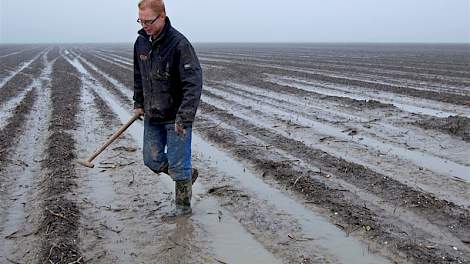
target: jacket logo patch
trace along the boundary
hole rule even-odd
[[[190,70],[192,68],[191,65],[192,64],[184,64],[184,69],[186,70]]]
[[[148,59],[148,55],[146,54],[139,54],[139,58],[144,61]]]

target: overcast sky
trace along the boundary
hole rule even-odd
[[[166,0],[167,12],[173,25],[194,42],[461,42],[470,43],[470,0],[292,0],[288,1],[272,0]],[[0,43],[51,42],[134,42],[139,26],[136,22],[137,15],[136,0],[1,0],[0,15]]]

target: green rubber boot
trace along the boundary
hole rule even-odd
[[[175,197],[176,209],[177,213],[182,215],[191,214],[192,210],[191,208],[192,188],[192,182],[190,181],[176,181],[175,184]]]
[[[192,214],[191,204],[192,192],[192,181],[189,180],[185,181],[175,181],[175,209],[168,214],[163,217],[163,220],[173,220],[178,217],[183,216],[188,216]]]

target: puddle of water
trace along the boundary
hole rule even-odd
[[[98,52],[96,53],[103,57],[109,59],[113,60],[113,61],[121,63],[126,65],[133,66],[133,61],[130,59],[114,54],[101,52]],[[128,69],[131,70],[133,69]]]
[[[105,55],[100,54],[96,53],[94,55],[98,58],[112,64],[122,68],[128,70],[132,71],[133,69],[118,62],[117,61],[115,58],[109,58]],[[127,62],[124,64],[128,64]]]
[[[193,213],[191,219],[196,223],[203,227],[210,239],[210,244],[218,258],[223,261],[229,263],[281,263],[270,253],[250,234],[245,230],[231,214],[220,206],[214,198],[205,196],[202,200],[197,201],[193,198]],[[160,177],[160,181],[165,186],[167,190],[174,190],[174,182],[168,177]],[[195,184],[193,190],[193,197],[203,194],[207,193],[199,184]],[[223,215],[222,220],[218,219],[219,211]]]
[[[117,201],[111,176],[97,175],[96,172],[80,166],[77,169],[79,174],[86,177],[85,183],[80,192],[84,193],[87,200],[88,200],[96,206],[109,206],[112,208],[118,208]],[[82,125],[78,131],[75,139],[78,144],[80,153],[91,153],[99,143],[94,137],[90,139],[90,132],[88,128],[100,127],[94,123],[97,114],[92,111],[94,103],[92,94],[87,89],[92,89],[93,84],[82,75],[81,116],[80,115]],[[107,244],[105,246],[112,256],[119,256],[119,260],[125,263],[129,263],[133,262],[133,257],[124,253],[128,250],[134,248],[130,240],[124,238],[121,233],[117,234],[113,232],[107,232],[105,235],[117,243]],[[99,223],[119,230],[122,224],[113,212],[105,210],[99,210]]]
[[[376,69],[375,65],[370,65],[371,67],[356,66],[340,64],[333,65],[336,69],[325,70],[316,67],[320,65],[324,65],[324,63],[319,64],[315,63],[311,64],[306,60],[307,64],[300,66],[285,67],[285,64],[281,61],[272,57],[267,57],[268,59],[260,59],[258,53],[255,57],[251,56],[245,57],[245,61],[240,60],[241,55],[235,56],[220,56],[210,55],[218,59],[223,59],[232,60],[232,63],[240,64],[241,63],[245,63],[253,64],[254,62],[261,63],[272,66],[282,66],[286,69],[293,71],[299,71],[301,72],[308,71],[315,74],[320,74],[331,77],[344,78],[352,80],[360,80],[367,81],[379,84],[405,86],[408,88],[426,91],[441,91],[444,89],[452,93],[459,94],[467,94],[467,91],[461,88],[463,86],[444,85],[430,81],[436,76],[432,74],[419,73],[418,75],[427,78],[427,81],[419,80],[415,78],[411,78],[411,73],[405,73],[401,71],[393,70]],[[451,80],[458,81],[465,85],[468,79],[445,76],[441,76],[443,80]],[[349,72],[350,68],[359,69],[359,72],[353,73]],[[296,56],[296,58],[292,58],[292,60],[299,60],[297,59],[303,56]],[[393,77],[385,76],[390,74],[394,75]]]
[[[276,92],[264,90],[258,87],[252,86],[242,86],[232,82],[216,82],[223,86],[227,85],[236,87],[238,89],[230,89],[229,93],[244,97],[255,98],[259,105],[259,100],[283,109],[293,109],[286,111],[291,111],[301,115],[304,113],[306,118],[320,117],[328,122],[344,121],[353,125],[359,125],[360,130],[362,126],[357,122],[369,122],[371,117],[362,117],[359,115],[353,115],[336,110],[303,100],[299,103],[299,96],[286,95]],[[429,135],[420,133],[419,131],[407,131],[406,127],[397,127],[392,124],[381,122],[377,122],[374,126],[374,137],[384,139],[388,144],[401,143],[405,140],[412,143],[413,146],[420,150],[426,150],[425,152],[433,156],[452,161],[462,165],[469,166],[466,158],[470,152],[460,140],[452,139],[445,139],[449,150],[443,151],[441,146],[436,144],[441,141],[433,137],[431,146],[429,143]],[[397,137],[402,137],[403,133],[407,134],[407,139],[395,140]],[[374,166],[375,162],[369,164],[366,166]],[[295,130],[288,133],[297,134]],[[205,87],[213,89],[210,85]],[[230,97],[224,98],[231,101]],[[331,152],[332,150],[326,151]]]
[[[28,117],[27,124],[28,128],[25,133],[21,138],[15,152],[11,158],[14,161],[18,161],[17,165],[10,165],[5,171],[6,174],[15,176],[14,182],[11,187],[11,192],[9,192],[9,196],[16,200],[10,203],[3,215],[6,217],[4,221],[1,238],[4,253],[17,251],[17,241],[13,240],[4,240],[2,239],[16,231],[22,234],[32,231],[27,218],[28,207],[32,206],[34,202],[28,194],[33,188],[35,178],[40,174],[41,168],[38,159],[44,155],[43,151],[46,144],[47,126],[50,116],[49,108],[50,102],[49,97],[48,82],[52,69],[52,64],[46,62],[45,54],[43,56],[45,68],[43,69],[39,78],[42,82],[36,79],[33,86],[37,89],[38,95],[34,107],[35,114]],[[37,146],[32,148],[31,146]]]
[[[280,104],[284,103],[290,107],[294,106],[301,108],[301,111],[306,113],[325,116],[327,116],[323,118],[328,118],[338,122],[338,118],[340,118],[344,121],[364,122],[368,122],[371,118],[366,118],[356,115],[334,110],[327,106],[326,107],[321,105],[315,104],[303,99],[298,96],[294,95],[288,95],[273,91],[268,91],[258,87],[252,86],[239,85],[234,82],[223,81],[225,82],[215,82],[222,85],[236,86],[237,89],[232,89],[231,92],[242,96],[246,96],[254,94],[254,99],[258,99],[265,102],[267,101],[273,104]],[[204,86],[210,88],[210,86]]]
[[[205,141],[199,135],[193,135],[193,147],[204,162],[226,174],[234,177],[242,183],[243,188],[253,191],[261,199],[268,201],[273,204],[279,209],[289,214],[293,217],[297,219],[302,228],[302,232],[305,236],[314,238],[312,244],[335,256],[341,263],[390,263],[383,258],[373,255],[368,252],[367,246],[350,237],[346,237],[345,233],[332,224],[326,219],[316,214],[277,189],[272,187],[265,183],[245,166],[218,149]]]
[[[32,59],[28,61],[22,63],[17,69],[12,72],[11,72],[10,76],[7,77],[0,81],[0,89],[3,88],[4,85],[16,75],[27,67],[31,64],[38,58],[42,55],[46,53],[48,51],[42,51]]]
[[[350,141],[369,146],[384,153],[392,154],[411,161],[417,165],[430,170],[444,175],[448,175],[462,179],[470,182],[470,167],[459,164],[449,160],[444,159],[421,152],[409,150],[379,141],[365,136],[357,137],[352,137],[333,126],[306,118],[294,113],[289,113],[280,109],[266,105],[262,105],[254,103],[249,104],[254,108],[267,113],[276,114],[287,120],[294,120],[300,124],[308,126],[315,130],[320,134],[331,136],[341,140]],[[204,88],[217,95],[228,98],[236,98],[235,100],[242,102],[250,101],[250,99],[244,98],[206,86]],[[249,117],[225,107],[217,105],[222,108],[243,119],[248,119]],[[214,99],[209,103],[213,104],[218,100]],[[265,128],[272,130],[272,127],[265,126]],[[264,126],[260,123],[256,122],[257,125]],[[238,84],[231,87],[237,88]]]
[[[7,124],[8,119],[15,113],[13,113],[13,109],[24,99],[25,95],[35,87],[37,86],[37,80],[34,80],[32,84],[31,84],[22,92],[9,101],[5,103],[3,103],[0,107],[0,130],[4,128]]]
[[[369,92],[365,92],[365,95],[351,93],[351,89],[338,87],[334,88],[322,88],[315,84],[308,81],[296,79],[289,77],[269,75],[268,81],[276,84],[289,86],[303,90],[322,94],[332,96],[344,97],[359,100],[376,100],[385,103],[391,104],[404,111],[411,113],[424,114],[439,117],[447,117],[453,115],[465,114],[464,115],[470,118],[470,113],[464,112],[460,113],[427,107],[423,107],[411,104],[401,103],[396,100],[392,100],[398,95],[381,92],[378,94]],[[440,105],[442,104],[438,102],[434,102],[433,106]],[[384,97],[384,93],[389,96]]]
[[[205,57],[200,57],[198,58],[202,61],[214,62],[218,62],[231,63],[234,61],[225,59],[220,59]]]
[[[18,54],[19,54],[29,49],[23,49],[19,51],[17,51],[3,55],[0,56],[0,58],[3,58]]]
[[[87,76],[89,74],[88,73],[85,68],[81,65],[82,62],[86,64],[95,71],[100,74],[111,83],[120,90],[120,91],[131,99],[132,99],[133,95],[133,91],[132,91],[123,84],[118,81],[107,74],[98,69],[96,66],[84,59],[84,58],[80,57],[80,61],[72,61],[71,63],[81,71],[79,72],[85,72]]]
[[[279,263],[266,249],[239,225],[237,221],[227,212],[217,204],[217,202],[209,197],[199,202],[195,202],[193,208],[194,212],[192,219],[196,221],[202,225],[204,230],[208,233],[211,239],[210,243],[215,250],[215,254],[225,261],[232,263],[246,263],[256,259],[258,263]],[[115,112],[123,123],[127,122],[131,117],[131,113],[116,102],[116,98],[102,87],[95,87],[96,92],[107,102],[113,112]],[[126,132],[132,136],[141,150],[143,145],[143,125],[138,123],[131,126]],[[225,213],[224,221],[214,223],[213,215],[208,215],[208,212],[214,212],[218,213],[219,210]],[[168,177],[160,177],[161,180],[168,190],[174,190],[174,182]],[[83,75],[89,75],[81,64],[76,60],[71,62]],[[194,195],[202,194],[203,192],[196,185],[194,189]],[[251,255],[240,254],[240,252],[246,252]],[[218,217],[214,216],[217,222]]]
[[[90,111],[94,105],[93,98],[92,94],[87,89],[92,89],[92,85],[89,81],[82,77],[82,84],[83,86],[81,98],[81,110],[82,127],[81,135],[76,139],[81,149],[80,152],[85,153],[91,153],[94,149],[93,150],[94,145],[89,143],[90,139],[88,135],[92,132],[87,129],[89,128],[98,127],[97,125],[93,125],[96,121],[95,122],[96,115]],[[94,200],[100,205],[107,205],[111,203],[114,199],[114,193],[111,180],[107,177],[96,177],[96,175],[89,175],[88,179],[90,182],[89,186],[93,188],[90,189],[99,190],[89,194],[90,199]],[[89,170],[85,170],[84,172],[85,176]]]

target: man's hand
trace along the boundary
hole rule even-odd
[[[142,108],[135,108],[134,110],[134,114],[136,115],[143,116],[144,114],[144,109]]]
[[[184,125],[181,123],[175,123],[175,131],[178,135],[182,136],[180,135],[184,135],[186,134],[186,130],[184,129]]]

